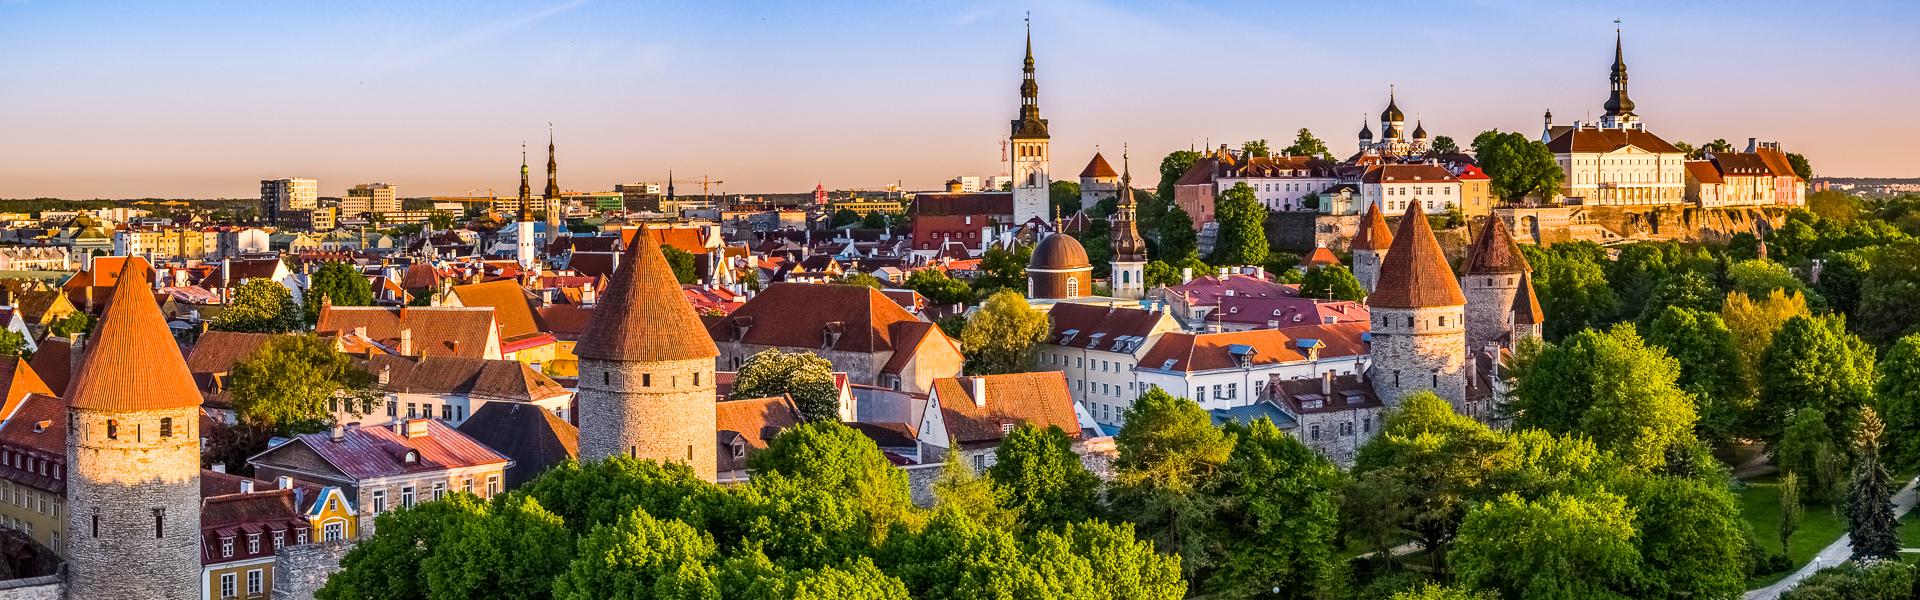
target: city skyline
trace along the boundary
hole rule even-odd
[[[1489,127],[1537,135],[1543,109],[1562,124],[1599,115],[1615,18],[1622,19],[1638,108],[1649,129],[1674,142],[1772,140],[1808,157],[1822,176],[1920,176],[1919,170],[1873,142],[1920,136],[1920,123],[1898,119],[1920,76],[1920,43],[1892,32],[1920,7],[1886,2],[1873,9],[1798,15],[1786,4],[1669,7],[1649,3],[1589,9],[1492,2],[1355,7],[1301,7],[1283,15],[1255,5],[1153,7],[1095,2],[821,9],[814,7],[639,7],[583,2],[465,8],[352,5],[335,7],[93,6],[0,0],[0,52],[25,59],[0,64],[0,76],[19,84],[0,100],[0,197],[252,197],[262,178],[318,178],[321,196],[342,196],[354,183],[391,182],[406,196],[513,193],[523,140],[535,145],[555,123],[563,188],[601,191],[621,182],[660,181],[673,169],[685,194],[702,174],[729,182],[715,192],[752,193],[879,187],[901,181],[907,189],[932,189],[950,176],[999,174],[1000,141],[1016,111],[1023,12],[1032,8],[1041,110],[1052,123],[1055,172],[1075,173],[1096,151],[1129,143],[1143,164],[1135,182],[1150,186],[1158,157],[1174,149],[1263,138],[1284,147],[1299,127],[1309,128],[1341,156],[1352,151],[1354,133],[1384,107],[1389,84],[1410,118],[1463,143]]]

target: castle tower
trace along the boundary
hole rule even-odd
[[[557,163],[555,146],[550,128],[549,157],[547,164],[547,182],[543,193],[548,235],[557,237],[560,227],[563,223],[561,191],[557,183]]]
[[[1493,348],[1511,348],[1515,342],[1514,321],[1516,300],[1530,267],[1502,219],[1496,214],[1489,214],[1483,226],[1468,248],[1466,260],[1461,270],[1460,286],[1467,300],[1465,312],[1467,322],[1466,349],[1470,355]]]
[[[1382,265],[1394,241],[1394,237],[1387,225],[1377,203],[1370,203],[1349,248],[1352,256],[1353,272],[1365,291],[1371,294],[1377,285]]]
[[[1112,258],[1109,285],[1112,295],[1119,298],[1136,299],[1144,297],[1146,289],[1144,278],[1144,267],[1147,261],[1145,242],[1138,232],[1136,223],[1137,209],[1130,180],[1130,159],[1123,153],[1123,174],[1120,180],[1120,194],[1115,213],[1109,217]]]
[[[1377,395],[1390,407],[1397,407],[1406,396],[1427,390],[1452,403],[1461,414],[1472,414],[1466,402],[1465,298],[1419,204],[1412,202],[1395,235],[1375,288],[1368,299],[1372,319],[1370,380]]]
[[[144,273],[128,261],[68,392],[67,474],[68,598],[139,598],[188,600],[200,598],[200,395],[152,295]]]
[[[1097,152],[1079,176],[1081,204],[1083,209],[1089,209],[1106,198],[1117,198],[1121,174],[1116,173],[1100,153]]]
[[[1513,342],[1516,347],[1522,340],[1543,338],[1544,314],[1532,285],[1530,270],[1521,274],[1521,284],[1515,297],[1512,316]]]
[[[528,179],[529,175],[524,144],[523,145],[523,159],[520,171],[520,183],[516,221],[516,259],[522,269],[530,269],[538,259],[535,250],[535,236],[532,213],[530,207],[531,199]]]
[[[1031,31],[1029,22],[1024,63],[1019,117],[1011,122],[1011,170],[1013,181],[1013,222],[1016,226],[1037,218],[1044,220],[1050,197],[1049,162],[1049,139],[1047,119],[1041,118],[1037,103],[1038,87],[1035,78],[1035,63],[1031,46]]]
[[[1628,95],[1628,73],[1624,60],[1620,31],[1616,28],[1616,51],[1609,78],[1610,82],[1610,96],[1603,106],[1606,112],[1600,119],[1600,127],[1612,129],[1637,129],[1641,127],[1634,112],[1634,104]]]
[[[690,465],[698,476],[711,481],[717,477],[715,393],[714,374],[718,351],[682,291],[659,247],[646,242],[650,235],[643,226],[625,250],[574,351],[580,360],[577,404],[579,411],[579,449],[582,460],[598,460],[619,455]]]

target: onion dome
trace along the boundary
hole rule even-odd
[[[1412,138],[1417,140],[1420,139],[1426,139],[1428,136],[1427,132],[1424,128],[1423,123],[1417,121],[1415,130],[1412,133]]]
[[[1359,139],[1364,140],[1372,140],[1374,136],[1367,123],[1363,120],[1363,126],[1358,135]]]
[[[1404,122],[1404,113],[1397,107],[1397,103],[1394,92],[1390,91],[1390,99],[1389,106],[1385,109],[1381,115],[1382,122]]]
[[[1044,237],[1034,249],[1028,266],[1028,270],[1038,270],[1057,271],[1090,268],[1091,264],[1088,255],[1080,242],[1067,235],[1055,233]]]

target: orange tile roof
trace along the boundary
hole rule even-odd
[[[1382,267],[1375,290],[1367,299],[1370,306],[1390,308],[1417,308],[1466,305],[1464,296],[1448,262],[1434,235],[1418,202],[1411,202]]]
[[[5,397],[0,399],[0,419],[12,415],[23,400],[30,394],[55,395],[53,391],[24,360],[17,358],[12,362],[0,367],[0,379],[4,379]]]
[[[1085,168],[1078,177],[1085,178],[1117,178],[1119,175],[1104,158],[1100,153],[1096,153]]]
[[[652,362],[657,361],[711,358],[718,356],[717,348],[705,332],[699,317],[685,299],[680,287],[659,247],[651,244],[630,244],[621,257],[621,266],[611,277],[605,293],[600,296],[574,353],[582,358]]]
[[[1363,217],[1359,228],[1350,245],[1351,249],[1384,250],[1390,248],[1393,241],[1393,235],[1385,221],[1378,204],[1369,204],[1367,212]]]
[[[55,395],[64,396],[70,384],[72,373],[72,354],[69,339],[50,336],[41,341],[29,364],[40,378],[45,382]]]
[[[135,269],[134,261],[127,261],[118,279],[131,285],[117,285],[86,350],[81,368],[74,378],[69,395],[70,407],[104,411],[139,411],[195,407],[201,403],[201,398],[164,318],[148,291],[144,275]]]
[[[1077,440],[1082,434],[1064,374],[1057,371],[936,379],[932,393],[938,397],[942,419],[952,442],[962,448],[975,448],[997,444],[1004,438],[1010,426],[1028,424],[1041,428],[1055,426]],[[976,379],[984,379],[985,398],[982,404],[972,396],[972,382]]]
[[[728,433],[737,434],[746,447],[748,456],[765,449],[773,437],[785,429],[799,425],[802,421],[801,416],[789,397],[783,395],[771,397],[720,401],[716,403],[716,432],[723,438],[718,446],[720,470],[735,470],[745,468],[745,461],[734,457],[729,447]]]
[[[1544,314],[1534,289],[1530,273],[1523,272],[1519,289],[1513,308],[1514,312],[1514,317],[1517,323],[1531,325],[1544,323]]]
[[[1323,246],[1315,248],[1312,252],[1303,258],[1299,265],[1304,268],[1308,268],[1324,266],[1338,265],[1342,264],[1336,255],[1333,254],[1331,250]]]
[[[505,279],[483,283],[453,286],[452,291],[462,305],[468,307],[492,307],[502,339],[509,339],[547,331],[533,307],[533,298],[516,281]]]
[[[737,330],[745,328],[741,343],[792,348],[820,349],[825,347],[829,328],[838,329],[839,338],[831,347],[836,350],[867,353],[902,349],[895,344],[893,324],[904,322],[919,322],[917,318],[877,290],[863,286],[828,284],[776,283],[709,327],[712,340],[733,340]]]
[[[396,352],[400,349],[400,335],[403,330],[411,330],[414,355],[484,358],[490,354],[488,345],[499,343],[492,309],[460,307],[357,307],[327,306],[322,309],[315,332],[321,334],[352,332],[358,327],[365,327],[369,338]]]
[[[1509,274],[1529,271],[1530,267],[1504,222],[1497,214],[1490,214],[1478,235],[1474,239],[1468,249],[1466,261],[1461,270],[1463,275]]]

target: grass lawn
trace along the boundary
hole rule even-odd
[[[1750,525],[1759,544],[1768,553],[1780,552],[1779,529],[1779,495],[1777,478],[1773,474],[1747,481],[1747,487],[1738,493],[1743,516]],[[1803,508],[1801,525],[1795,532],[1787,552],[1796,569],[1809,561],[1814,554],[1840,537],[1847,530],[1844,518],[1828,505],[1807,503]],[[1901,528],[1902,543],[1920,545],[1920,525],[1908,523]],[[1749,581],[1749,588],[1764,586],[1785,577],[1790,571],[1760,576]]]

